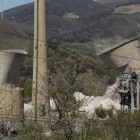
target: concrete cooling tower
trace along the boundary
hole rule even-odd
[[[5,118],[3,119],[10,118],[19,118],[20,113],[21,114],[20,118],[23,118],[23,105],[24,91],[23,89],[19,89],[19,85],[20,71],[22,65],[28,53],[22,50],[3,50],[1,51],[0,52],[0,107],[1,109],[0,114],[0,118]]]
[[[104,62],[110,70],[110,72],[109,72],[111,77],[114,81],[115,82],[116,77],[118,77],[119,76],[121,72],[130,72],[131,69],[137,69],[138,67],[137,63],[138,64],[140,64],[140,48],[138,38],[131,38],[133,39],[126,40],[109,48],[102,51],[101,53],[97,54]]]
[[[19,82],[20,70],[23,63],[27,55],[27,52],[26,52],[22,50],[3,50],[1,51],[0,52],[0,86],[2,86],[4,84],[11,84],[16,87],[19,87]]]

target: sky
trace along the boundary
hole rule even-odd
[[[17,6],[29,3],[33,2],[35,0],[3,0],[3,9],[6,10]],[[1,10],[1,0],[0,1],[0,12]]]

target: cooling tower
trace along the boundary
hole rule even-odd
[[[133,39],[126,40],[109,48],[102,51],[101,53],[97,54],[104,62],[110,70],[110,74],[113,80],[115,81],[115,78],[119,76],[121,72],[129,72],[131,67],[132,68],[135,69],[135,65],[134,64],[139,61],[140,61],[140,48],[138,40],[138,38],[131,38]]]
[[[0,114],[0,118],[3,119],[19,119],[19,120],[23,119],[23,111],[24,107],[23,105],[24,91],[23,89],[19,89],[19,83],[20,73],[21,67],[27,55],[27,52],[22,50],[4,50],[0,51],[0,107],[1,109]]]
[[[49,106],[50,106],[48,93],[47,92],[47,79],[46,75],[47,69],[47,62],[46,64],[47,56],[47,45],[46,41],[47,37],[46,24],[46,0],[35,0],[34,3],[34,46],[33,50],[34,54],[33,65],[33,90],[32,97],[33,109],[32,107],[33,116],[35,119],[35,121],[39,121],[42,122],[42,120],[48,121],[46,120],[49,119]]]
[[[19,87],[19,79],[21,67],[27,55],[27,52],[22,50],[4,50],[0,51],[0,86],[1,88],[1,84],[11,84],[15,86],[15,87]]]

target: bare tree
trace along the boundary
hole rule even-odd
[[[64,57],[56,56],[57,58],[58,59],[52,58],[49,59],[50,66],[51,71],[48,72],[49,77],[48,82],[49,80],[48,85],[49,93],[53,100],[55,104],[56,108],[55,113],[51,113],[51,117],[53,118],[54,124],[52,130],[54,127],[54,131],[56,134],[60,134],[64,135],[67,140],[71,139],[75,130],[77,122],[77,120],[82,120],[83,116],[78,112],[79,107],[81,107],[84,99],[82,101],[76,102],[74,97],[73,96],[76,91],[79,92],[85,91],[84,87],[85,88],[88,84],[88,88],[91,83],[87,83],[87,79],[86,78],[85,73],[89,74],[83,61],[77,59],[75,54],[70,55],[72,56]],[[95,88],[92,84],[91,88],[87,89],[86,92],[89,92],[94,91]]]

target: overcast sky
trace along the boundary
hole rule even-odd
[[[17,6],[29,3],[33,2],[35,0],[3,0],[3,9],[6,10]],[[0,12],[1,10],[1,0],[0,1]]]

